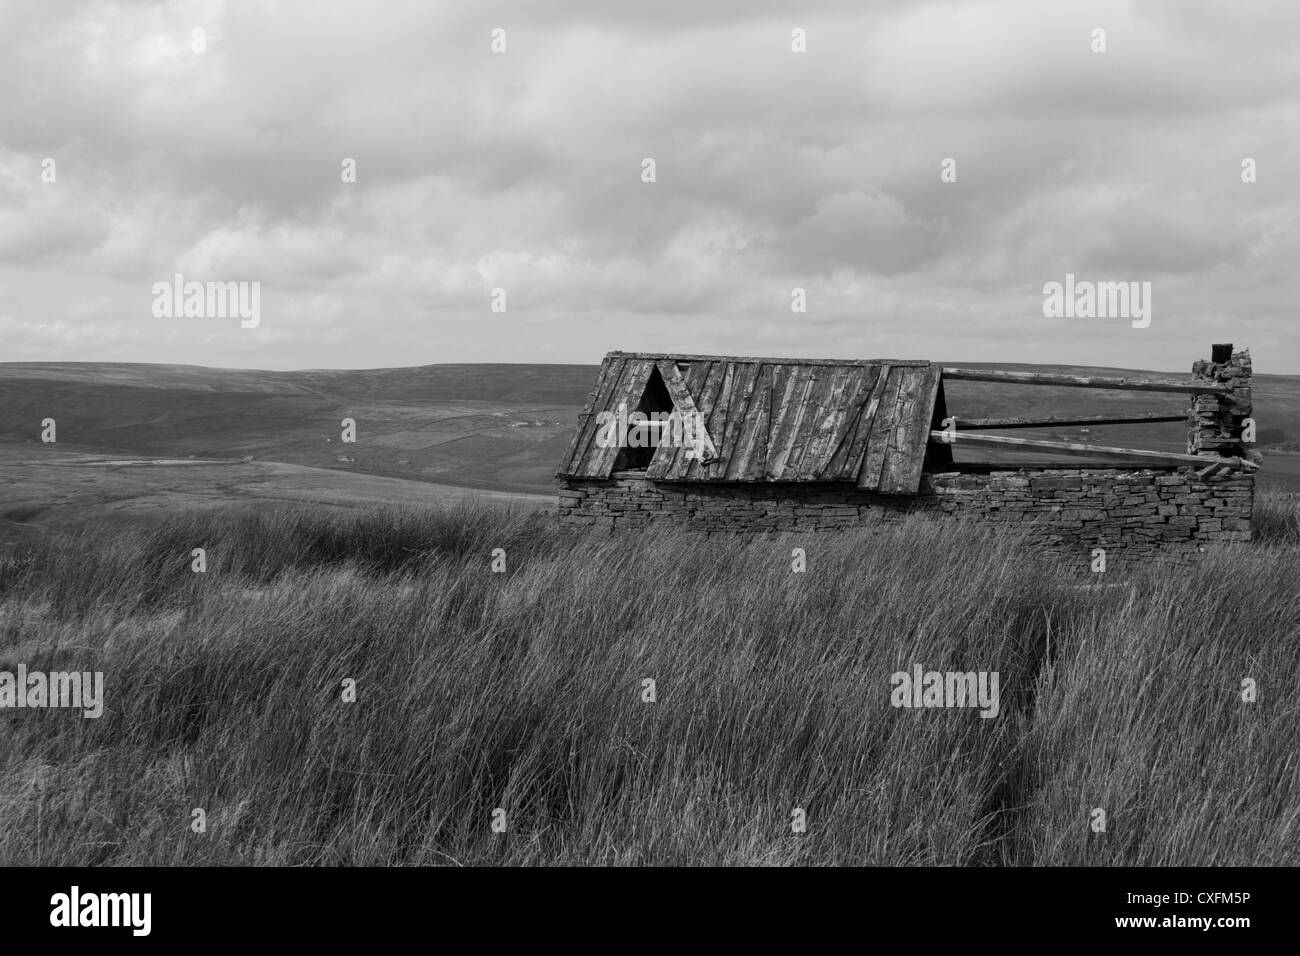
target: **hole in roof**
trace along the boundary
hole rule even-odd
[[[673,411],[674,405],[664,382],[656,365],[651,370],[645,389],[635,409],[629,408],[629,418],[632,411],[640,411],[652,420],[655,413],[669,414]],[[613,466],[614,471],[645,471],[649,466],[657,449],[654,444],[647,443],[646,447],[631,447],[627,445],[621,448]],[[664,429],[646,430],[652,441],[657,441],[659,437],[657,433]],[[630,436],[634,427],[629,423],[628,431]]]

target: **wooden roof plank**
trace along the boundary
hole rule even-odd
[[[734,481],[742,468],[742,441],[760,377],[761,366],[752,364],[739,364],[732,366],[735,370],[735,381],[730,402],[722,452],[725,462],[722,478]]]
[[[866,395],[861,401],[861,411],[856,422],[838,472],[833,475],[841,480],[857,481],[863,465],[874,420],[891,378],[890,369],[886,367],[873,370]]]
[[[625,370],[612,394],[607,408],[616,414],[620,404],[625,404],[629,414],[638,408],[655,363],[648,360],[633,360],[628,362]],[[583,476],[603,479],[609,476],[621,450],[615,442],[606,448],[595,447],[587,458]]]
[[[762,458],[762,472],[760,477],[764,480],[772,480],[771,469],[778,450],[777,439],[789,429],[785,417],[786,411],[793,400],[793,391],[801,369],[791,365],[778,365],[772,367],[772,384],[768,420],[768,432],[766,446]]]
[[[797,366],[792,368],[781,402],[772,424],[772,439],[768,451],[765,473],[766,480],[786,480],[787,463],[795,443],[801,439],[804,426],[805,406],[810,391],[816,381],[816,368],[809,366]]]
[[[716,456],[721,434],[715,434],[710,424],[713,409],[717,401],[718,385],[725,372],[725,363],[710,362],[703,365],[703,372],[698,381],[688,375],[688,385],[695,400],[697,410],[704,428],[709,436]],[[701,468],[700,462],[694,458],[685,458],[685,449],[680,449],[674,463],[673,474],[682,480],[699,481],[706,477],[707,471]],[[719,457],[715,457],[709,462],[710,468],[716,467]]]
[[[894,373],[900,376],[898,395],[888,428],[883,436],[884,454],[876,490],[885,493],[893,493],[898,480],[896,469],[908,458],[907,434],[908,426],[912,421],[921,386],[912,369],[899,369]]]
[[[804,426],[795,441],[786,462],[785,470],[788,480],[805,481],[814,479],[824,463],[823,452],[835,436],[843,413],[843,385],[852,370],[843,368],[820,369],[813,387],[807,396],[804,414]]]
[[[897,418],[899,397],[905,376],[903,370],[891,367],[883,386],[873,396],[873,400],[878,399],[874,412],[869,418],[865,452],[857,478],[857,488],[864,490],[878,490],[893,428]]]
[[[722,363],[707,361],[696,361],[688,364],[684,373],[686,384],[691,396],[695,399],[695,407],[701,416],[707,416],[706,407],[711,407],[713,398],[707,394],[706,385],[715,370]],[[698,464],[694,458],[686,458],[685,449],[679,449],[674,460],[674,473],[684,479]],[[709,430],[710,440],[716,450],[716,440]]]
[[[575,459],[583,447],[582,440],[589,422],[594,419],[601,409],[598,403],[600,393],[609,375],[613,360],[606,358],[601,364],[597,378],[588,393],[578,423],[556,475],[558,477],[565,477],[571,473]]]
[[[864,405],[863,414],[845,463],[847,470],[843,478],[857,482],[863,464],[871,446],[872,435],[877,423],[877,419],[882,413],[888,415],[892,413],[899,373],[893,372],[892,367],[884,367],[877,370],[877,376],[871,392]]]
[[[911,422],[921,385],[913,369],[900,369],[893,373],[899,376],[898,396],[886,430],[881,438],[884,444],[880,475],[875,489],[883,493],[892,493],[896,482],[895,468],[902,461],[906,460],[908,453],[906,442],[907,425]]]
[[[716,481],[724,479],[730,451],[726,446],[730,406],[737,376],[737,366],[729,362],[718,362],[713,365],[705,392],[712,393],[716,384],[716,395],[712,400],[707,415],[707,425],[710,434],[714,439],[719,458],[704,468],[695,462],[687,472],[687,478]]]
[[[774,370],[771,365],[756,365],[756,379],[743,422],[738,456],[728,466],[728,476],[741,481],[756,481],[762,478],[765,466],[770,423]]]
[[[852,370],[840,367],[817,370],[815,380],[805,400],[804,423],[794,441],[785,463],[784,472],[788,480],[813,480],[818,477],[824,464],[823,451],[833,438],[843,413],[843,390]]]
[[[586,475],[588,462],[594,456],[599,413],[610,410],[610,400],[627,366],[627,360],[620,357],[607,357],[602,363],[601,372],[593,389],[589,415],[584,418],[573,443],[574,451],[567,465],[564,476],[581,477]]]
[[[905,388],[906,402],[901,405],[900,419],[894,433],[896,442],[887,455],[880,488],[884,494],[915,494],[919,487],[925,460],[932,420],[941,374],[937,367],[923,369],[907,369],[909,382]]]
[[[862,425],[868,401],[881,376],[881,368],[852,370],[857,373],[846,386],[845,395],[849,397],[845,405],[846,416],[841,420],[840,429],[821,474],[827,480],[856,480],[859,468],[862,450],[865,446],[865,436]],[[861,433],[861,443],[856,442]]]
[[[712,441],[716,457],[706,463],[694,458],[688,459],[682,458],[685,464],[678,467],[678,474],[689,480],[701,480],[714,477],[718,474],[721,453],[717,446],[723,435],[723,429],[714,425],[714,411],[719,401],[720,394],[725,383],[730,363],[710,362],[698,385],[688,377],[688,383],[694,395],[698,395],[697,407],[707,433]]]

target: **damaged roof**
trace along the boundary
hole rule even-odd
[[[937,399],[941,394],[941,367],[926,361],[785,359],[612,352],[606,356],[557,476],[564,478],[604,479],[612,474],[620,448],[603,446],[597,439],[600,412],[617,413],[620,403],[630,410],[650,410],[647,391],[656,373],[678,413],[697,411],[717,458],[702,461],[686,453],[691,449],[659,443],[645,472],[647,479],[683,482],[854,482],[859,489],[910,495],[918,490]]]

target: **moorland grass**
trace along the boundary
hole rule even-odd
[[[1257,542],[1208,553],[1188,567],[1156,564],[1106,576],[1107,589],[1037,555],[1014,531],[916,516],[879,530],[821,535],[706,536],[668,529],[616,536],[563,532],[549,515],[471,503],[442,508],[179,516],[154,528],[101,528],[35,541],[0,557],[0,669],[104,671],[105,715],[91,720],[69,710],[0,710],[0,864],[1296,864],[1300,800],[1300,600],[1295,587],[1300,528],[1296,496],[1262,494],[1257,503]],[[974,709],[903,709],[890,706],[890,675],[919,663],[927,670],[998,671],[1001,713],[986,720]],[[807,550],[807,572],[792,573],[792,548]],[[206,549],[207,572],[190,570],[194,547]],[[1244,679],[1257,682],[1257,702],[1242,701]],[[792,832],[794,809],[806,812],[807,832]],[[505,571],[493,572],[493,550],[504,550]],[[1091,829],[1098,808],[1107,814],[1104,833]],[[491,829],[499,807],[506,831]]]

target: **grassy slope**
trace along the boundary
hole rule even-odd
[[[668,530],[629,538],[564,535],[542,516],[480,506],[355,514],[190,515],[155,529],[44,539],[0,562],[0,668],[104,670],[108,708],[98,721],[59,711],[0,711],[0,863],[799,863],[1298,864],[1300,664],[1293,645],[1300,619],[1293,574],[1300,547],[1300,504],[1269,494],[1258,503],[1260,543],[1216,552],[1182,573],[1153,565],[1097,590],[988,527],[916,519],[872,534],[706,539]],[[889,675],[916,663],[938,670],[998,670],[1002,716],[986,721],[970,710],[902,710],[889,707]],[[208,548],[208,573],[189,571],[190,548]],[[807,548],[808,572],[791,573],[791,547]],[[1258,703],[1240,701],[1241,678],[1259,681]],[[808,832],[791,833],[792,808],[807,810]],[[1106,833],[1089,831],[1090,810],[1106,810]],[[193,808],[207,811],[207,833],[191,832]],[[492,549],[506,549],[506,572],[490,571]],[[342,681],[357,681],[358,702],[341,702]],[[505,835],[489,828],[496,807],[507,811]],[[656,681],[657,702],[641,701],[644,679]]]

